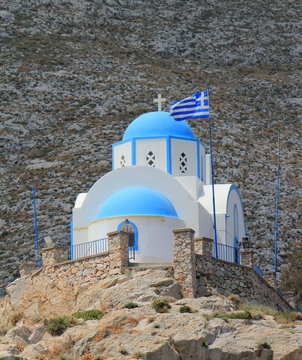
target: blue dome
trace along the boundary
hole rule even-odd
[[[141,115],[133,121],[131,123],[127,128],[125,132],[123,137],[123,141],[131,140],[131,139],[136,137],[145,138],[149,138],[165,136],[173,136],[191,139],[195,139],[194,133],[188,124],[184,121],[176,121],[168,112],[158,111],[154,111],[156,112],[151,112]]]
[[[137,215],[151,215],[174,217],[178,217],[176,212],[170,200],[157,191],[143,187],[131,187],[119,191],[115,193],[106,200],[98,212],[95,220],[111,217]]]

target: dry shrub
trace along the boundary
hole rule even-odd
[[[112,326],[107,328],[107,329],[110,333],[117,334],[121,333],[125,331],[123,327],[119,325],[114,325]]]
[[[15,313],[14,311],[10,317],[10,320],[12,324],[13,325],[15,326],[21,319],[23,316],[23,312],[19,311],[15,311]]]
[[[84,354],[81,358],[81,360],[94,360],[94,356],[90,353],[88,353]]]
[[[133,326],[134,327],[138,325],[139,321],[138,319],[131,317],[128,318],[120,322],[122,323],[119,323],[123,326],[124,325],[128,325],[128,324]]]
[[[99,342],[101,341],[105,338],[110,336],[111,332],[108,330],[106,329],[102,331],[94,336],[93,341],[93,342],[97,343],[95,342]]]
[[[15,346],[16,348],[19,352],[23,352],[25,348],[25,345],[23,344],[18,344]]]

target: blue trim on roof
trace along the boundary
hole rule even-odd
[[[161,216],[179,218],[170,200],[158,191],[149,188],[137,186],[139,187],[133,187],[125,188],[113,194],[103,203],[94,220],[120,216],[133,216],[137,215],[156,216]]]
[[[204,144],[204,143],[197,139],[192,138],[192,139],[187,138],[178,136],[156,136],[152,137],[135,137],[130,140],[120,141],[113,144],[111,145],[114,147],[121,144],[129,142],[138,141],[136,140],[154,139],[169,139],[167,138],[173,139],[177,139],[189,141],[200,142],[204,149],[206,149],[206,147]]]
[[[131,143],[131,151],[132,165],[136,165],[136,139],[133,139]]]
[[[136,225],[132,222],[127,219],[127,222],[124,221],[119,224],[117,230],[120,230],[122,226],[126,224],[127,223],[133,226],[134,232],[134,247],[129,247],[130,250],[133,250],[138,251],[138,229]]]

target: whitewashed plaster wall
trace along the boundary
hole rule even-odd
[[[197,146],[198,146],[196,141],[192,141],[172,138],[171,141],[171,149],[172,171],[172,175],[175,176],[193,176],[191,175],[197,176],[198,172],[198,162],[200,162],[200,158],[197,155]],[[186,167],[187,169],[185,173],[181,173],[181,166],[180,161],[182,152],[186,157]]]
[[[158,168],[162,170],[167,171],[166,139],[136,139],[136,165],[143,166],[149,166],[146,161],[149,152],[151,152],[155,155],[154,167]]]
[[[113,149],[113,169],[116,169],[121,167],[121,157],[124,156],[125,162],[125,166],[131,166],[132,162],[132,150],[131,141],[127,141],[129,142],[122,143],[114,146]]]
[[[135,262],[167,262],[172,261],[173,251],[173,229],[183,228],[185,224],[183,220],[176,218],[160,216],[127,216],[128,220],[136,225],[138,232],[138,249],[135,253]],[[88,241],[90,241],[106,237],[108,232],[117,230],[119,225],[125,220],[125,216],[121,216],[109,219],[111,218],[96,221],[89,225],[89,232]]]
[[[200,143],[200,164],[201,162],[200,169],[201,173],[200,174],[200,178],[203,183],[207,182],[206,181],[206,152],[205,145],[202,143]]]
[[[199,203],[175,178],[166,172],[156,168],[138,166],[134,167],[128,167],[120,168],[108,173],[95,183],[86,195],[83,201],[78,205],[82,205],[73,209],[73,217],[74,229],[84,227],[94,221],[99,210],[102,205],[113,193],[126,188],[136,186],[143,186],[160,192],[170,200],[174,207],[179,217],[185,221],[186,227],[190,227],[196,231],[196,236],[206,236],[201,232],[203,228],[207,227],[208,216]],[[204,224],[200,225],[200,212],[204,213]]]

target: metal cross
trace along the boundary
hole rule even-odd
[[[154,99],[154,103],[158,103],[158,111],[161,111],[162,109],[162,102],[163,104],[166,100],[166,98],[162,98],[160,93],[159,95],[158,93],[158,98],[156,99]]]

